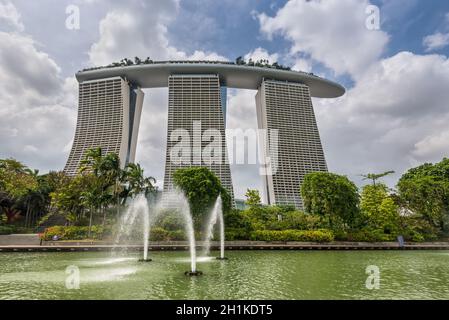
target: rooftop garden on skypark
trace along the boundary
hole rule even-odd
[[[292,70],[290,67],[282,65],[277,62],[271,63],[267,59],[262,59],[254,61],[250,58],[247,62],[241,57],[236,58],[235,62],[229,61],[222,61],[200,60],[178,60],[156,61],[153,60],[148,57],[145,60],[135,56],[134,60],[126,58],[123,59],[118,62],[114,62],[106,66],[101,66],[82,69],[81,72],[103,69],[107,68],[122,67],[138,65],[157,64],[181,64],[185,63],[192,64],[196,63],[199,64],[216,64],[237,65],[253,67],[267,68],[280,70],[291,71],[299,72],[315,76],[313,73],[309,73],[301,71]]]

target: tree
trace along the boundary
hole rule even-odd
[[[399,191],[399,195],[405,207],[424,219],[441,231],[449,231],[449,159],[444,158],[440,163],[434,164],[425,164],[409,170],[400,178],[397,186]]]
[[[93,218],[94,214],[98,213],[99,208],[101,208],[104,202],[104,197],[102,185],[101,181],[95,175],[91,173],[84,174],[84,187],[83,191],[81,191],[79,199],[85,207],[89,208],[89,228],[88,235],[90,238],[92,228]]]
[[[388,175],[393,174],[396,172],[394,171],[385,171],[387,172],[379,173],[380,174],[369,173],[365,175],[362,175],[363,178],[364,176],[364,180],[371,180],[374,186],[375,184],[376,186],[376,181]]]
[[[246,199],[247,199],[246,202],[249,206],[259,206],[261,203],[261,199],[260,194],[258,190],[247,189],[247,191],[245,195]]]
[[[353,225],[356,221],[359,211],[358,207],[359,201],[358,189],[354,183],[345,176],[324,172],[314,172],[306,175],[301,186],[301,194],[304,202],[305,212],[312,214],[316,214],[325,217],[329,222],[330,227],[333,227],[335,223],[339,220],[346,224]]]
[[[386,234],[397,234],[400,227],[400,222],[399,209],[392,198],[388,193],[388,187],[384,184],[377,184],[375,185],[368,185],[364,186],[361,195],[360,209],[365,223],[372,229],[379,230]]]
[[[118,216],[119,211],[120,195],[124,192],[121,183],[123,173],[120,167],[120,161],[119,156],[115,153],[109,153],[103,156],[101,148],[94,148],[87,151],[84,158],[81,162],[80,173],[91,172],[96,177],[95,192],[98,192],[98,200],[101,202],[95,208],[101,211],[103,215],[103,225],[105,225],[107,209],[106,211],[106,207],[115,202]],[[91,190],[87,192],[94,192]]]
[[[10,158],[8,159],[0,159],[0,169],[8,171],[17,173],[21,173],[25,172],[26,168],[26,166],[20,162],[14,159]]]
[[[156,179],[152,177],[144,177],[144,171],[139,164],[130,163],[125,167],[123,179],[127,186],[125,189],[125,202],[127,197],[133,197],[139,194],[143,193],[147,196],[150,192],[154,192],[156,190],[154,186]]]
[[[184,192],[189,202],[192,215],[197,226],[200,226],[208,212],[210,211],[218,196],[221,195],[223,203],[223,211],[226,212],[231,209],[231,199],[228,193],[221,184],[220,180],[217,177],[211,170],[205,167],[192,167],[190,168],[186,168],[178,169],[173,175],[174,184]]]
[[[0,160],[0,188],[9,194],[13,198],[17,199],[24,196],[31,190],[37,190],[38,184],[36,177],[27,173],[27,167],[17,161],[13,159],[7,159],[5,160]]]
[[[92,171],[97,178],[100,174],[102,163],[103,154],[102,156],[102,150],[99,146],[98,148],[92,148],[87,150],[83,158],[80,162],[80,167],[78,172],[83,173],[87,171]]]
[[[14,159],[5,159],[0,161],[0,190],[4,196],[0,210],[7,216],[7,223],[15,222],[21,218],[21,214],[26,213],[25,216],[27,220],[30,213],[31,200],[31,195],[37,195],[38,188],[39,186],[37,178],[38,171],[29,170],[25,165]],[[8,202],[4,200],[8,198]]]
[[[88,181],[95,178],[92,174],[84,173],[86,174],[79,174],[62,184],[54,191],[50,194],[51,198],[51,202],[53,206],[66,216],[67,219],[72,223],[79,221],[84,215],[87,207],[85,200],[84,202],[82,193],[86,191],[92,182]]]
[[[123,173],[121,169],[120,160],[118,154],[114,153],[109,153],[102,159],[101,170],[105,184],[104,188],[108,190],[106,193],[108,198],[104,201],[110,200],[115,201],[116,209],[116,214],[118,218],[120,207],[120,196],[123,190],[122,186],[121,181],[123,177]],[[106,217],[106,210],[104,210],[103,221],[103,226],[105,225]]]
[[[25,223],[25,227],[32,227],[37,221],[38,216],[43,215],[46,205],[47,201],[45,193],[38,189],[39,190],[34,190],[29,192],[21,199],[24,203],[26,208]]]
[[[92,148],[86,151],[84,158],[81,160],[80,173],[83,174],[87,173],[87,175],[92,174],[93,178],[88,180],[89,184],[86,185],[87,188],[81,193],[81,196],[85,205],[89,207],[90,211],[89,226],[89,237],[91,232],[93,214],[99,210],[103,212],[103,224],[104,224],[106,217],[105,207],[109,201],[107,190],[111,183],[108,170],[114,165],[110,162],[114,160],[103,155],[101,146],[96,148]],[[118,159],[117,155],[114,156]]]

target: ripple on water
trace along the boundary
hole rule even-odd
[[[0,299],[195,299],[412,299],[449,299],[449,275],[448,252],[401,252],[397,251],[377,252],[263,251],[226,252],[230,260],[220,261],[212,257],[198,257],[198,268],[205,273],[200,277],[187,277],[183,274],[189,267],[190,260],[188,252],[152,252],[152,263],[139,263],[137,254],[120,257],[112,257],[108,254],[95,252],[30,254],[26,253],[0,253]],[[81,277],[80,290],[66,290],[65,283],[68,275],[65,271],[68,265],[74,265],[79,267]],[[380,290],[366,290],[365,283],[367,278],[366,269],[370,265],[377,265],[380,270]]]

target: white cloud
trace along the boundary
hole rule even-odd
[[[15,6],[9,1],[1,1],[0,4],[0,22],[4,22],[18,31],[22,31],[24,30],[24,26],[21,21],[21,17]]]
[[[279,60],[279,54],[277,53],[269,54],[266,49],[259,47],[250,52],[244,56],[244,58],[247,62],[250,58],[254,61],[264,60],[268,60],[271,63],[278,62]]]
[[[48,55],[36,48],[36,44],[30,37],[13,33],[0,32],[0,82],[2,89],[0,93],[0,138],[1,144],[0,157],[14,157],[33,167],[38,168],[43,172],[50,169],[62,169],[67,156],[63,148],[72,137],[76,115],[74,96],[73,79],[63,79],[60,75],[60,68]]]
[[[37,49],[34,41],[30,37],[14,33],[10,33],[0,32],[0,41],[2,48],[0,53],[3,71],[0,75],[0,79],[4,83],[4,87],[5,94],[26,92],[29,105],[32,105],[33,99],[43,99],[48,95],[54,94],[60,91],[61,82],[59,77],[60,69],[54,61],[45,53]],[[11,74],[15,75],[13,79],[9,78]]]
[[[192,55],[187,55],[186,53],[181,51],[177,51],[176,54],[180,59],[197,60],[203,60],[224,61],[228,61],[229,59],[225,57],[214,52],[206,52],[198,50],[195,50]]]
[[[449,45],[449,32],[435,32],[434,34],[424,37],[423,41],[423,45],[425,48],[426,52],[429,52],[437,50],[442,49]],[[444,23],[444,27],[449,30],[449,12],[445,14]]]
[[[415,144],[415,148],[413,154],[417,157],[423,159],[437,159],[441,158],[441,155],[449,156],[449,129],[441,132],[436,132],[431,135],[426,137],[420,141]]]
[[[312,72],[312,63],[310,60],[301,58],[296,58],[295,61],[294,65],[292,66],[292,70],[294,70],[306,72]]]
[[[261,32],[269,38],[279,34],[292,42],[291,54],[302,53],[308,53],[312,59],[321,63],[333,70],[339,75],[346,73],[356,77],[362,73],[380,58],[389,39],[388,35],[382,31],[371,31],[366,28],[366,21],[368,17],[365,11],[370,2],[366,0],[329,0],[325,1],[313,0],[291,0],[272,17],[268,17],[264,12],[258,16],[260,23]]]
[[[441,49],[449,45],[449,33],[443,33],[437,32],[437,33],[427,36],[423,39],[423,44],[425,47],[427,52],[433,51],[436,50]]]
[[[259,17],[261,33],[270,38],[278,34],[291,42],[290,58],[297,56],[296,65],[310,66],[316,62],[325,65],[338,75],[349,73],[354,80],[354,84],[343,97],[336,99],[314,99],[315,110],[328,164],[331,171],[347,174],[356,181],[361,182],[360,174],[394,169],[398,174],[387,179],[393,187],[397,177],[406,169],[424,162],[438,161],[449,153],[447,124],[449,120],[448,102],[449,98],[449,61],[447,57],[436,55],[418,55],[408,52],[400,52],[391,57],[381,58],[390,36],[383,31],[370,31],[365,28],[365,9],[369,1],[337,0],[320,1],[291,0],[272,17],[262,13]],[[429,41],[430,46],[439,46],[445,41]]]
[[[423,162],[436,161],[448,155],[447,134],[449,90],[445,89],[449,86],[449,61],[445,56],[431,55],[417,55],[407,52],[401,52],[374,65],[370,69],[343,97],[333,100],[318,99],[314,101],[319,126],[330,170],[347,174],[356,179],[359,174],[392,169],[399,175],[408,168]]]
[[[227,60],[226,58],[213,52],[205,52],[198,50],[191,55],[170,45],[167,33],[167,27],[176,17],[179,7],[178,1],[171,0],[167,1],[163,1],[153,0],[144,4],[139,2],[134,5],[129,5],[126,9],[122,8],[113,10],[108,13],[105,18],[100,21],[100,37],[91,47],[89,52],[90,62],[94,65],[106,65],[124,58],[133,58],[136,56],[143,58],[150,57],[154,60],[175,59],[187,59],[202,60],[206,59],[217,60]]]

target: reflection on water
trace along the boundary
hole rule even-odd
[[[196,261],[200,263],[211,262],[215,262],[217,259],[215,257],[205,256],[200,256],[196,258]],[[175,258],[171,261],[178,262],[190,262],[190,258]]]
[[[124,262],[132,261],[136,261],[136,257],[113,257],[115,258],[95,259],[86,259],[80,260],[75,262],[76,265],[84,265],[89,266],[89,265],[93,266],[100,265],[105,265],[116,264]]]
[[[432,251],[368,251],[329,252],[323,251],[240,251],[227,253],[229,260],[219,261],[212,257],[198,257],[198,269],[205,273],[200,277],[187,277],[182,274],[190,268],[190,260],[186,252],[152,252],[153,263],[139,263],[137,254],[111,258],[108,253],[83,252],[59,253],[0,253],[0,299],[449,299],[449,253]],[[365,283],[368,276],[365,272],[368,265],[378,266],[380,270],[380,290],[366,290]],[[65,271],[68,266],[78,266],[80,274],[80,290],[68,290],[64,284],[68,276]],[[217,252],[211,254],[216,256]]]

